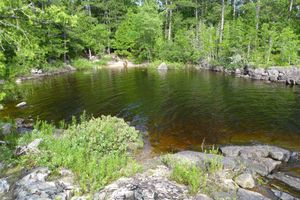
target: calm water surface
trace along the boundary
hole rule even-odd
[[[63,119],[70,120],[72,115],[80,115],[84,110],[95,116],[112,115],[124,118],[139,129],[148,131],[153,152],[163,152],[187,149],[199,150],[203,140],[208,144],[244,144],[263,143],[274,144],[294,150],[300,150],[300,87],[290,87],[280,84],[279,85],[236,78],[206,71],[188,70],[181,70],[164,72],[152,71],[145,69],[138,69],[120,70],[105,69],[94,72],[81,72],[48,78],[44,80],[37,80],[26,82],[19,86],[24,95],[24,100],[30,105],[23,109],[14,109],[15,102],[9,105],[7,109],[0,113],[0,117],[5,118],[28,117],[38,117],[50,121],[57,122]]]

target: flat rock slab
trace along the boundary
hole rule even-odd
[[[270,199],[256,192],[251,191],[240,188],[239,190],[238,188],[237,195],[237,199],[240,200],[270,200]]]
[[[294,177],[286,174],[282,172],[278,172],[268,177],[276,179],[288,185],[293,188],[294,188],[299,191],[300,194],[300,178]]]

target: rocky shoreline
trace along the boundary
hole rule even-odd
[[[20,83],[27,80],[30,80],[43,78],[49,76],[59,75],[61,74],[68,73],[76,71],[76,68],[75,68],[70,65],[66,65],[65,67],[58,69],[54,71],[48,72],[43,72],[42,70],[34,69],[31,70],[31,74],[30,75],[16,78],[16,83]]]
[[[31,199],[64,199],[81,200],[92,199],[96,200],[113,199],[135,200],[166,199],[173,199],[208,200],[212,199],[263,200],[271,199],[294,200],[300,199],[300,177],[293,176],[289,173],[280,171],[280,167],[290,162],[299,162],[299,153],[286,150],[275,146],[263,145],[257,145],[253,146],[225,146],[220,148],[220,153],[216,154],[190,151],[184,151],[173,154],[165,155],[150,159],[144,167],[144,171],[132,177],[127,177],[121,178],[95,193],[78,196],[80,189],[71,171],[67,169],[60,169],[58,177],[50,179],[51,169],[44,167],[35,168],[30,170],[22,169],[17,178],[10,173],[4,174],[0,179],[0,199],[16,199],[20,200]],[[188,186],[178,183],[171,179],[171,174],[174,167],[168,160],[172,160],[172,162],[184,163],[195,165],[204,171],[217,161],[223,166],[216,173],[207,175],[206,189],[202,188],[194,195],[190,194]],[[26,153],[31,153],[37,150],[38,146],[42,141],[34,142],[18,149],[26,149]],[[292,188],[292,193],[276,184],[269,184],[272,179],[282,183],[286,186]],[[3,164],[0,164],[0,172],[3,168]],[[33,150],[29,150],[32,146]]]
[[[291,67],[280,67],[258,68],[254,68],[250,67],[238,68],[234,70],[223,68],[225,67],[219,66],[201,65],[196,67],[198,69],[204,69],[216,72],[223,72],[227,74],[232,74],[238,77],[256,80],[261,80],[270,82],[283,83],[289,85],[300,85],[300,68],[296,67],[297,66]]]

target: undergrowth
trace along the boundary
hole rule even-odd
[[[41,138],[43,141],[39,147],[40,152],[36,154],[29,154],[21,157],[20,165],[32,167],[41,166],[49,167],[54,172],[60,168],[68,168],[74,172],[83,192],[92,192],[99,189],[122,176],[129,176],[138,172],[141,168],[131,156],[133,152],[142,146],[142,140],[138,131],[131,127],[122,119],[109,116],[103,116],[99,118],[86,119],[85,117],[81,117],[81,122],[78,124],[74,122],[65,129],[62,134],[56,133],[55,127],[45,122],[38,121],[33,132],[26,134],[19,139],[19,144],[27,144],[36,138]]]

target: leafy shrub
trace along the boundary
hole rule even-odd
[[[121,176],[131,175],[140,170],[140,167],[137,165],[129,152],[133,152],[142,146],[142,141],[138,131],[131,127],[122,119],[109,116],[103,116],[100,118],[93,118],[87,121],[85,117],[81,117],[81,124],[72,123],[62,134],[53,134],[54,129],[49,124],[42,122],[38,122],[33,133],[31,135],[24,136],[21,142],[32,140],[35,138],[42,138],[43,142],[40,146],[40,153],[23,156],[22,163],[31,166],[48,166],[52,171],[61,167],[67,168],[73,171],[77,177],[83,192],[94,191],[100,188]]]

